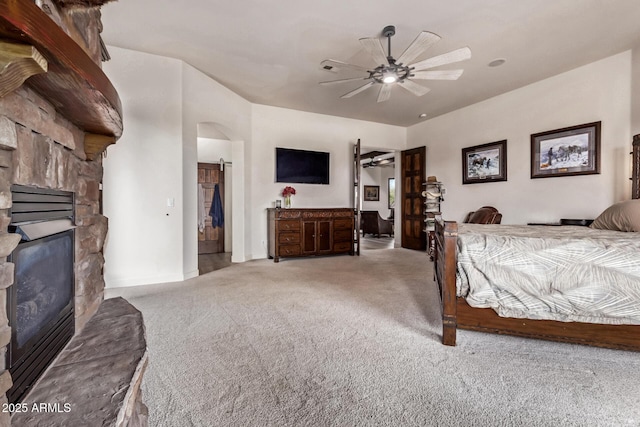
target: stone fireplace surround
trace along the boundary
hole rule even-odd
[[[108,145],[114,143],[122,133],[121,107],[117,93],[100,69],[101,45],[98,41],[101,28],[99,8],[106,0],[67,1],[63,0],[5,0],[0,5],[0,404],[7,404],[6,391],[12,387],[11,377],[5,366],[6,347],[12,337],[6,314],[6,291],[14,282],[14,265],[5,259],[19,243],[20,236],[8,232],[12,203],[11,188],[13,184],[68,191],[75,193],[75,317],[76,341],[84,333],[84,340],[78,347],[94,345],[88,360],[94,360],[104,346],[111,347],[123,334],[105,340],[99,331],[116,318],[130,318],[135,326],[120,323],[120,331],[132,333],[134,343],[143,346],[135,351],[136,374],[130,386],[120,385],[119,390],[128,389],[126,401],[135,402],[137,408],[125,407],[116,410],[118,421],[105,425],[128,425],[132,411],[140,410],[139,383],[147,361],[142,319],[126,301],[101,306],[104,296],[103,259],[102,250],[106,238],[108,221],[100,212],[100,184],[103,172],[101,154]],[[68,362],[81,357],[70,344],[60,357]],[[0,411],[0,426],[10,426],[12,421],[8,412]],[[74,383],[64,384],[65,389],[74,388]],[[93,326],[82,332],[90,319]],[[74,402],[76,407],[81,408],[84,402]],[[35,395],[48,396],[39,389]],[[17,58],[7,60],[3,53]]]
[[[76,225],[75,256],[75,328],[79,331],[95,312],[103,299],[104,283],[102,272],[104,260],[101,252],[107,232],[107,219],[99,213],[99,186],[102,176],[101,159],[90,162],[84,160],[84,151],[77,152],[84,134],[57,114],[51,105],[30,89],[24,87],[0,99],[0,226],[3,232],[0,236],[0,298],[1,306],[6,306],[6,289],[13,284],[14,266],[4,260],[19,242],[19,236],[6,233],[10,221],[11,195],[10,186],[16,184],[75,192]],[[3,346],[0,363],[4,369],[6,347],[11,337],[6,315],[0,317],[0,346]],[[6,370],[0,377],[0,392],[5,393],[11,385],[9,374]]]

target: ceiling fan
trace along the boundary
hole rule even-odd
[[[395,152],[371,151],[371,152],[360,154],[362,168],[381,167],[390,167],[394,166],[395,158]]]
[[[321,64],[323,69],[336,72],[341,69],[349,69],[368,74],[366,76],[329,81],[320,82],[321,85],[330,85],[355,81],[368,81],[364,85],[344,94],[340,98],[349,98],[360,93],[377,84],[381,85],[378,95],[377,102],[383,102],[390,98],[391,88],[396,84],[418,97],[424,95],[431,90],[414,82],[413,79],[428,80],[457,80],[463,73],[463,69],[449,70],[425,70],[465,60],[471,58],[471,52],[468,46],[414,63],[407,65],[435,43],[441,39],[438,35],[425,31],[421,32],[418,36],[396,60],[391,54],[391,38],[395,33],[395,26],[390,25],[383,29],[382,36],[387,37],[388,51],[386,55],[379,38],[363,38],[359,40],[362,45],[378,65],[372,69],[331,59],[324,60]]]

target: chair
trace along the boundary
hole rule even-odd
[[[393,236],[393,224],[391,221],[381,218],[378,211],[361,211],[361,227],[364,237],[367,233],[370,234],[374,234],[379,238],[381,234],[388,234],[389,236]]]
[[[476,211],[469,212],[464,221],[464,223],[483,224],[501,224],[502,215],[496,208],[489,206],[484,206]]]

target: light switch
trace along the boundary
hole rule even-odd
[[[167,198],[167,207],[174,207],[175,205],[175,199],[173,198]]]

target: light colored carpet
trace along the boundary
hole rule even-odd
[[[371,250],[386,249],[390,249],[394,248],[394,244],[395,242],[393,237],[386,236],[384,235],[378,238],[372,235],[361,236],[360,242],[362,250]]]
[[[108,296],[122,295],[143,312],[146,325],[150,362],[144,378],[143,391],[152,426],[640,426],[640,354],[464,331],[459,331],[457,348],[440,344],[441,325],[438,298],[428,257],[423,253],[401,249],[366,251],[360,257],[346,256],[282,260],[278,265],[267,259],[237,264],[185,282],[108,291]]]

